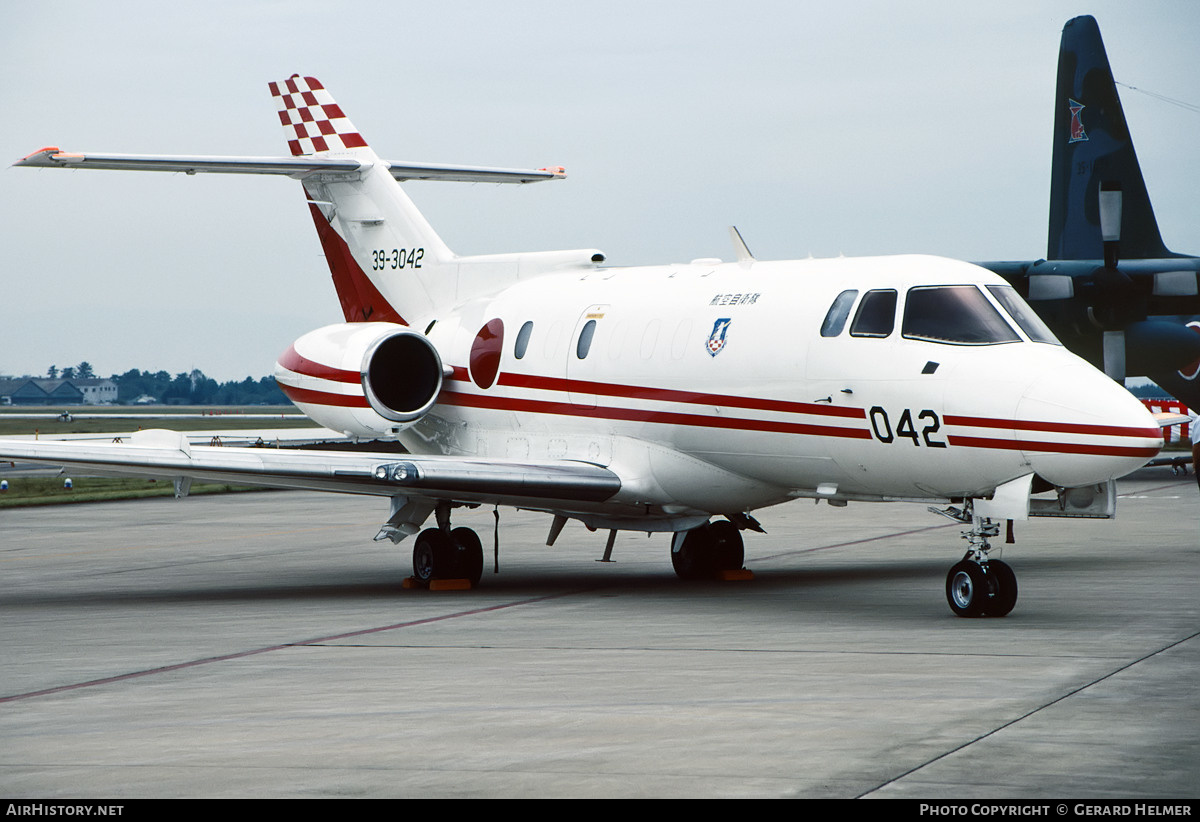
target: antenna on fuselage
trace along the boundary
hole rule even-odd
[[[736,226],[730,226],[729,230],[736,254],[738,263],[751,264],[757,260],[750,251]]]

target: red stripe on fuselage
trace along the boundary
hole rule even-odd
[[[1150,458],[1158,454],[1160,449],[1155,447],[1112,446],[1108,445],[1061,443],[1021,440],[1006,440],[950,435],[947,438],[950,445],[954,446],[993,449],[1104,456],[1141,457]]]
[[[1157,438],[1162,435],[1158,428],[1140,428],[1102,425],[1003,419],[950,415],[945,415],[943,421],[948,425],[956,425],[968,427],[1001,429],[1011,431],[1034,431],[1094,435],[1098,436],[1149,437]]]
[[[864,409],[717,394],[568,379],[505,372],[499,376],[499,384],[505,386],[628,398],[730,407],[755,410],[808,414],[831,417],[866,419]]]
[[[705,416],[675,412],[611,407],[593,407],[564,402],[533,400],[444,390],[438,400],[440,404],[456,406],[580,417],[739,430],[746,430],[859,439],[871,439],[871,433],[865,429],[849,428],[777,421]]]
[[[740,430],[748,430],[872,440],[871,432],[862,429],[790,422],[707,416],[670,411],[588,406],[571,403],[524,399],[444,390],[438,401],[448,405],[571,416]],[[509,387],[629,398],[854,419],[866,419],[864,409],[599,382],[504,372],[500,376],[497,384]],[[947,442],[959,447],[1083,454],[1105,456],[1151,457],[1159,452],[1155,447],[1060,443],[950,435]],[[1017,431],[1040,431],[1098,436],[1159,437],[1157,429],[1056,422],[1005,420],[992,418],[946,415],[944,423],[963,426],[1001,429],[1013,434]],[[455,366],[450,380],[469,381],[466,369]]]
[[[504,372],[498,377],[497,384],[509,387],[596,395],[715,406],[854,419],[866,419],[866,414],[863,409],[728,395],[589,381]],[[449,379],[467,382],[469,378],[466,368],[455,366]]]
[[[295,387],[277,381],[277,385],[289,399],[296,403],[301,403],[340,407],[363,408],[370,408],[364,395],[344,394],[338,394]]]
[[[291,371],[308,376],[341,383],[356,384],[361,383],[361,373],[332,367],[308,359],[299,354],[292,345],[279,360],[279,365]]]

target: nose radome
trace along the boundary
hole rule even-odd
[[[1123,387],[1081,360],[1062,363],[1048,370],[1027,389],[1018,405],[1018,436],[1022,451],[1036,473],[1055,485],[1070,487],[1101,483],[1127,474],[1141,467],[1158,453],[1163,444],[1160,429],[1147,409]]]

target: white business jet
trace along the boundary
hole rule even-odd
[[[0,442],[0,455],[174,479],[182,496],[193,478],[383,496],[392,507],[376,539],[398,542],[416,533],[412,567],[417,580],[480,579],[484,556],[476,533],[450,524],[453,508],[502,504],[551,514],[549,545],[570,518],[609,532],[606,560],[618,530],[671,533],[672,566],[682,578],[711,577],[743,566],[742,530],[762,530],[751,512],[802,497],[844,507],[850,500],[927,502],[962,524],[969,551],[947,576],[948,604],[960,616],[1004,616],[1017,600],[1012,568],[990,554],[1002,523],[1035,515],[1112,516],[1115,480],[1156,456],[1163,442],[1156,421],[1130,393],[1063,347],[1004,279],[964,262],[925,256],[767,262],[755,260],[734,230],[736,262],[702,259],[678,265],[613,269],[596,249],[460,257],[446,247],[397,182],[418,179],[524,183],[563,177],[562,169],[516,170],[381,161],[316,78],[295,76],[270,85],[293,156],[277,158],[88,154],[44,148],[15,164],[28,167],[273,174],[301,180],[347,321],[303,335],[280,357],[274,373],[281,388],[310,418],[355,440],[400,441],[408,454],[194,447],[175,432],[145,432],[120,445]]]

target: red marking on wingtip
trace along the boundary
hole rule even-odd
[[[27,160],[38,155],[48,152],[61,153],[62,151],[58,146],[51,146],[49,147],[44,147],[23,157],[22,160]]]

